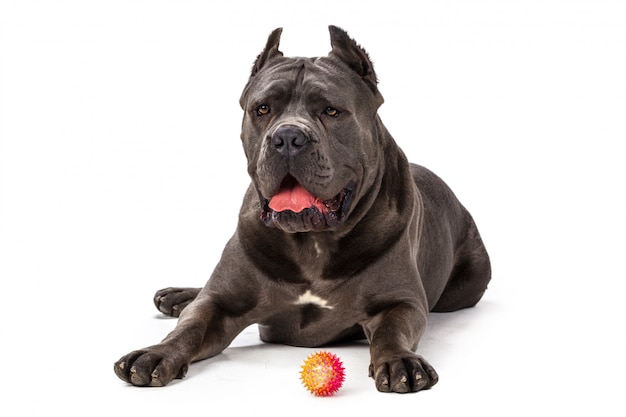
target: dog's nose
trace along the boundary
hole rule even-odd
[[[290,125],[286,125],[277,129],[271,137],[271,141],[276,150],[282,155],[292,157],[304,149],[310,142],[309,137],[298,127]]]

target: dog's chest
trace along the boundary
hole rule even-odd
[[[291,295],[292,299],[290,304],[308,311],[312,309],[319,309],[324,310],[328,313],[336,307],[339,302],[336,298],[337,293],[336,288],[337,282],[324,278],[323,274],[325,269],[332,258],[332,254],[326,242],[320,240],[312,239],[304,250],[301,252],[300,263],[299,263],[302,276],[308,284],[306,286],[298,288],[296,292]]]

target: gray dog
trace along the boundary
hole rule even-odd
[[[116,362],[113,369],[122,380],[140,386],[162,386],[185,375],[190,363],[214,356],[224,350],[243,329],[257,322],[262,341],[310,347],[367,338],[370,346],[370,373],[379,391],[406,393],[430,388],[439,380],[436,372],[415,350],[425,329],[428,311],[451,311],[475,305],[483,295],[491,276],[489,257],[470,214],[441,179],[423,167],[409,163],[376,113],[383,100],[377,88],[377,79],[367,53],[340,28],[330,26],[332,50],[325,58],[286,58],[278,49],[282,29],[275,30],[269,37],[264,51],[258,56],[240,100],[244,115],[241,137],[252,182],[244,198],[237,228],[205,288],[169,288],[157,292],[154,300],[160,312],[180,318],[175,328],[161,343],[129,353]]]

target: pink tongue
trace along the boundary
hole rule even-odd
[[[277,212],[288,210],[298,213],[307,208],[311,208],[315,206],[320,210],[324,207],[321,201],[308,192],[305,188],[298,183],[297,183],[291,188],[281,188],[277,194],[272,197],[269,203],[269,207],[273,210]]]

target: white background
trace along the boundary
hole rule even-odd
[[[626,8],[621,1],[324,1],[23,1],[0,1],[0,277],[2,284],[1,398],[4,408],[19,416],[83,412],[105,415],[229,414],[236,415],[460,415],[624,415],[624,257],[626,225],[624,142],[626,135]],[[476,309],[433,317],[419,350],[438,370],[441,382],[430,391],[412,395],[378,394],[367,375],[368,353],[364,345],[331,348],[343,359],[348,375],[344,388],[333,398],[313,398],[298,383],[301,362],[314,350],[259,344],[255,328],[248,329],[221,356],[193,365],[187,377],[159,390],[128,387],[113,374],[113,362],[128,351],[159,341],[176,323],[157,314],[151,302],[153,291],[166,286],[202,286],[235,228],[238,208],[248,181],[239,138],[241,111],[237,102],[253,62],[274,27],[284,27],[281,49],[286,55],[323,56],[330,50],[327,24],[341,25],[371,53],[386,101],[379,113],[410,159],[442,175],[473,214],[493,260],[492,286]]]

